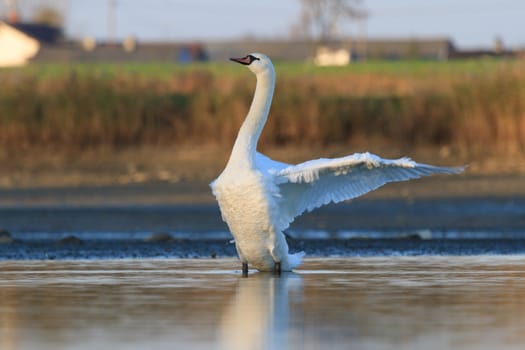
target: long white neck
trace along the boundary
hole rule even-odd
[[[275,74],[273,68],[264,71],[257,74],[257,81],[254,95],[251,106],[244,122],[241,127],[235,142],[228,164],[242,167],[246,166],[251,168],[254,167],[257,143],[267,119],[273,96],[275,81]]]

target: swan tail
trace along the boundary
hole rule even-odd
[[[296,253],[293,254],[289,254],[287,260],[287,270],[291,270],[300,266],[302,262],[302,258],[305,256],[305,252],[301,252],[303,251]]]

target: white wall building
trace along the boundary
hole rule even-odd
[[[314,59],[314,63],[319,66],[342,66],[346,65],[350,63],[351,57],[349,50],[341,48],[337,49],[331,49],[327,47],[319,47],[317,50],[316,55]]]
[[[36,55],[40,48],[40,43],[35,39],[22,32],[10,25],[0,20],[0,67],[7,67],[20,66],[26,64],[30,59]]]

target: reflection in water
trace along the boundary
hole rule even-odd
[[[257,273],[245,278],[240,278],[233,299],[224,313],[221,322],[221,338],[222,347],[226,349],[287,349],[287,335],[290,331],[289,308],[288,292],[297,291],[292,297],[295,299],[299,298],[302,291],[301,277],[293,273],[282,273],[280,277],[267,273]]]
[[[246,278],[230,269],[238,263],[229,259],[207,260],[124,260],[108,261],[0,262],[0,349],[5,350],[46,349],[93,349],[100,348],[123,349],[202,349],[357,348],[390,349],[394,348],[457,349],[521,349],[525,341],[525,259],[521,257],[395,257],[307,260],[302,270],[278,278],[269,274],[255,273]]]

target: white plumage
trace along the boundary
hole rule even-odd
[[[289,254],[287,245],[283,232],[297,216],[331,202],[335,203],[357,197],[375,189],[389,182],[402,181],[433,174],[453,174],[463,171],[463,167],[449,168],[416,163],[407,157],[394,160],[384,159],[369,153],[359,153],[340,158],[311,160],[297,165],[292,165],[274,161],[256,151],[256,146],[269,112],[275,84],[275,74],[273,66],[269,58],[261,53],[253,53],[243,58],[231,59],[247,66],[257,77],[256,89],[250,109],[237,137],[229,160],[224,170],[216,180],[211,183],[211,188],[218,201],[223,219],[227,223],[234,238],[238,254],[244,269],[249,265],[261,271],[269,271],[276,268],[288,271],[300,265],[303,253]]]

